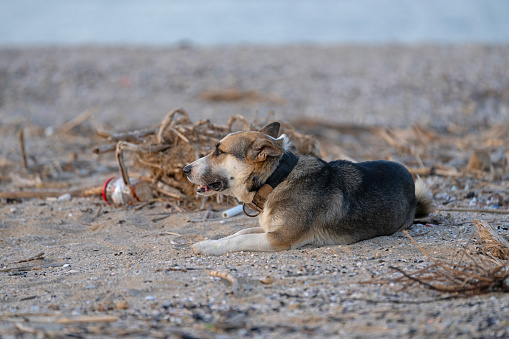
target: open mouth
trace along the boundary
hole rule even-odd
[[[213,191],[218,192],[219,192],[225,189],[224,184],[221,182],[215,182],[210,184],[204,185],[199,185],[197,189],[197,192],[200,193],[205,193]]]

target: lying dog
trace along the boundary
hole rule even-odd
[[[190,181],[198,185],[198,193],[205,195],[220,193],[233,196],[258,211],[260,227],[245,229],[225,238],[198,242],[192,248],[195,254],[218,255],[239,251],[276,251],[295,248],[308,244],[317,245],[349,244],[374,237],[393,234],[412,225],[415,218],[423,218],[432,211],[431,193],[420,179],[414,184],[412,176],[405,167],[397,163],[383,160],[357,163],[341,160],[328,163],[313,156],[296,156],[289,151],[290,142],[284,134],[278,138],[280,125],[277,121],[266,126],[258,132],[254,131],[231,133],[219,142],[212,153],[184,167],[184,172]]]

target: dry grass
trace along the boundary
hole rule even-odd
[[[462,249],[460,258],[456,261],[447,261],[435,259],[412,238],[407,231],[403,231],[410,238],[412,242],[433,263],[420,270],[410,272],[406,271],[401,268],[392,266],[390,268],[402,274],[402,276],[388,281],[402,283],[404,290],[415,285],[423,286],[435,291],[457,295],[477,295],[497,291],[509,292],[509,263],[506,261],[494,260],[491,255],[487,256],[482,255],[476,256],[469,254],[466,249]]]

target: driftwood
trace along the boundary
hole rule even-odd
[[[63,325],[76,324],[100,323],[102,323],[107,322],[105,323],[113,322],[117,321],[120,318],[117,316],[99,315],[101,316],[83,316],[68,318],[61,318],[59,319],[54,323]]]
[[[27,191],[5,192],[0,192],[0,198],[7,199],[16,199],[39,198],[55,198],[68,193],[73,197],[85,197],[101,195],[102,190],[102,186],[97,186],[83,189],[69,190],[63,190],[57,191],[58,190],[45,191]]]

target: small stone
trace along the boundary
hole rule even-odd
[[[275,279],[272,276],[268,275],[267,276],[260,278],[260,282],[264,284],[270,284],[274,283]]]
[[[129,308],[128,303],[126,300],[121,300],[116,303],[116,308],[120,310],[123,309],[127,309]]]
[[[55,127],[53,126],[49,126],[44,129],[44,135],[47,137],[54,135],[55,131]]]
[[[295,310],[300,308],[300,304],[298,303],[293,303],[289,305],[288,306],[287,308],[291,310]]]
[[[70,194],[68,193],[65,194],[61,195],[57,198],[58,203],[59,202],[64,202],[71,201],[72,198]]]
[[[90,284],[85,287],[87,289],[95,289],[96,287],[96,285],[94,284]]]

